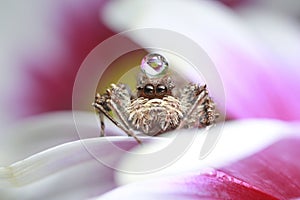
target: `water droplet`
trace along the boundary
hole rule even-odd
[[[156,53],[152,53],[147,55],[142,59],[141,65],[141,69],[147,76],[154,77],[159,76],[165,74],[168,68],[168,63],[166,59],[161,55]]]

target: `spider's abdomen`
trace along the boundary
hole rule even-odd
[[[148,135],[154,135],[176,128],[179,124],[182,118],[183,118],[183,114],[180,101],[175,98],[171,96],[167,96],[161,99],[149,99],[141,97],[133,100],[130,105],[127,109],[129,115],[128,120],[131,124],[133,128],[144,133]]]

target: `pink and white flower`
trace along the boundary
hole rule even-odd
[[[15,5],[13,1],[4,8],[15,8],[1,13],[4,17],[9,16],[8,20],[1,20],[8,24],[1,39],[5,45],[0,76],[2,96],[1,101],[0,166],[0,194],[2,199],[115,199],[119,198],[132,199],[151,199],[158,198],[167,199],[291,199],[300,197],[299,156],[300,107],[298,103],[299,95],[299,69],[300,36],[299,22],[295,20],[296,10],[292,15],[274,10],[257,10],[256,4],[246,3],[231,9],[217,2],[201,1],[154,1],[146,3],[137,0],[127,1],[42,1],[31,0],[32,5],[25,3]],[[144,146],[136,146],[134,139],[123,136],[120,130],[110,124],[107,128],[109,135],[121,135],[102,138],[97,137],[98,131],[94,114],[86,111],[75,111],[81,120],[84,134],[78,135],[71,110],[72,100],[72,90],[76,74],[82,61],[96,45],[119,31],[136,28],[152,28],[168,29],[181,33],[198,43],[208,54],[216,66],[224,83],[226,98],[227,118],[233,120],[226,122],[222,136],[209,156],[203,160],[198,159],[198,143],[193,143],[190,148],[177,162],[155,173],[139,175],[122,173],[108,167],[94,158],[85,148],[91,148],[96,155],[103,156],[116,166],[125,166],[129,164],[139,164],[128,155],[109,150],[111,142],[124,149],[139,152],[149,145],[154,147],[157,142],[168,138],[147,138]],[[150,41],[146,37],[130,38],[133,42],[142,45]],[[201,134],[197,141],[203,141]],[[180,133],[188,134],[189,130]]]

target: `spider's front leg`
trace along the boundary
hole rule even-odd
[[[111,110],[111,108],[109,106],[109,102],[110,96],[109,98],[108,94],[100,95],[98,92],[95,97],[95,100],[92,105],[93,105],[99,116],[101,128],[100,131],[100,136],[102,137],[104,136],[105,126],[104,119],[104,115],[108,118],[115,124],[118,126],[115,121],[110,115],[109,113]]]
[[[95,108],[99,115],[101,127],[100,134],[100,136],[104,136],[104,131],[105,127],[104,120],[104,116],[105,116],[118,127],[124,131],[128,136],[134,137],[137,142],[141,144],[141,142],[132,131],[127,121],[127,118],[126,113],[124,109],[130,102],[131,93],[129,89],[123,84],[117,84],[119,85],[111,84],[112,89],[107,89],[106,93],[102,95],[98,94],[96,95],[94,103],[92,104]],[[109,111],[112,111],[117,115],[120,120],[120,122],[115,119],[110,115]]]
[[[201,128],[209,126],[215,123],[216,118],[220,115],[215,111],[215,105],[213,101],[209,96],[208,91],[206,87],[206,85],[200,86],[196,84],[191,83],[186,86],[183,89],[180,95],[179,99],[180,99],[183,106],[184,116],[178,128],[197,128],[195,127]]]

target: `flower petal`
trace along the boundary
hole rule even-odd
[[[138,144],[134,139],[126,137],[119,137],[103,138],[97,137],[63,144],[39,153],[6,167],[0,167],[0,190],[6,199],[38,199],[46,196],[50,199],[54,198],[80,199],[90,197],[94,195],[98,195],[115,187],[113,176],[114,169],[109,168],[97,160],[87,149],[93,149],[93,154],[98,154],[95,156],[100,156],[104,159],[109,159],[113,162],[117,162],[122,155],[115,151],[111,151],[109,155],[106,153],[112,142],[120,147],[127,150]]]
[[[68,142],[74,141],[79,139],[95,137],[99,136],[99,129],[97,126],[97,120],[94,113],[82,112],[74,112],[69,111],[65,112],[54,112],[35,116],[14,124],[14,126],[5,130],[6,134],[1,135],[0,145],[1,149],[0,154],[0,165],[8,165],[14,162],[24,159],[29,156],[52,147]],[[109,133],[113,132],[120,133],[118,129],[112,130],[110,124],[108,124],[107,131]],[[79,125],[86,131],[82,131],[80,135],[75,127]],[[79,124],[74,121],[73,113],[79,122]]]
[[[45,52],[40,56],[41,58],[30,59],[27,63],[24,63],[26,72],[23,73],[25,78],[22,85],[29,85],[32,87],[22,88],[20,92],[27,109],[22,109],[18,116],[26,116],[50,111],[61,110],[71,110],[72,106],[72,91],[76,74],[81,64],[90,51],[101,42],[113,34],[97,17],[98,13],[103,6],[104,1],[80,1],[70,2],[65,1],[54,4],[50,19],[54,25],[53,29],[56,30],[57,39],[61,44],[52,52]],[[83,105],[84,109],[90,105]],[[56,52],[61,52],[57,56]]]
[[[208,1],[167,1],[157,1],[149,3],[144,3],[134,1],[113,1],[107,8],[104,16],[108,24],[116,30],[120,30],[138,28],[158,28],[171,30],[182,34],[190,38],[199,44],[208,54],[216,66],[224,83],[226,98],[227,111],[229,118],[238,118],[265,117],[276,118],[286,120],[295,120],[300,119],[300,112],[299,104],[294,101],[300,98],[298,71],[289,61],[279,57],[272,50],[270,45],[236,13],[214,2]],[[145,35],[138,37],[131,38],[141,44],[151,44],[151,35]],[[292,33],[290,29],[284,30],[277,26],[276,32],[286,32],[280,36],[280,40],[284,40]],[[297,40],[293,40],[297,45]]]
[[[299,147],[300,141],[299,134],[300,130],[297,131],[298,136],[286,138],[274,143],[270,146],[259,152],[249,157],[221,168],[220,170],[227,174],[245,182],[254,187],[265,193],[271,194],[279,199],[288,199],[300,196],[300,177],[299,173],[300,167],[300,163],[298,159],[300,155]]]
[[[13,3],[7,3],[3,10],[5,14],[3,18],[5,24],[10,24],[2,30],[6,31],[4,35],[5,44],[7,44],[7,56],[8,64],[4,63],[1,70],[7,73],[1,73],[1,81],[6,79],[9,84],[0,84],[6,87],[2,97],[4,108],[1,107],[3,117],[9,121],[13,120],[17,118],[50,111],[63,110],[70,110],[72,107],[72,90],[77,71],[84,59],[91,50],[102,41],[115,33],[103,24],[101,19],[99,19],[98,14],[105,5],[105,1],[101,0],[51,1],[47,0],[41,3],[40,1],[30,0],[30,2],[17,4]],[[90,104],[81,106],[86,109]]]
[[[190,171],[181,171],[175,170],[171,173],[160,174],[159,178],[141,182],[136,182],[116,189],[102,196],[97,199],[113,199],[120,195],[126,199],[137,199],[141,197],[144,199],[165,199],[169,198],[174,199],[242,199],[286,199],[295,198],[300,196],[300,178],[299,173],[300,167],[298,146],[300,145],[300,138],[299,136],[300,128],[299,124],[286,124],[274,121],[255,121],[258,125],[255,127],[254,121],[243,121],[239,127],[239,122],[234,123],[226,127],[223,135],[215,149],[205,160],[198,161],[194,154],[193,159],[186,159],[178,162],[186,169],[190,168]],[[180,169],[176,164],[170,168]],[[191,152],[187,152],[183,157],[188,157]],[[145,178],[151,178],[151,176],[141,175]],[[119,178],[122,176],[129,176],[119,173]],[[214,167],[214,169],[206,168],[210,166]],[[221,162],[219,159],[225,156]],[[249,132],[253,134],[244,134]]]
[[[0,180],[0,188],[1,198],[10,199],[37,199],[46,198],[51,199],[55,198],[62,199],[82,199],[95,196],[112,189],[116,186],[113,175],[115,170],[114,168],[122,157],[130,149],[138,144],[133,138],[130,138],[115,126],[110,123],[106,123],[106,131],[107,137],[99,137],[99,128],[97,125],[97,118],[94,113],[82,112],[77,112],[60,112],[50,113],[29,118],[14,128],[7,134],[3,135],[1,142],[1,155]],[[161,140],[159,138],[139,138],[146,142]],[[108,135],[120,135],[113,137]]]
[[[243,120],[226,122],[220,137],[215,146],[207,157],[203,158],[199,158],[201,146],[208,142],[206,139],[206,134],[214,134],[214,132],[210,132],[199,134],[196,137],[192,142],[191,146],[187,148],[186,152],[182,156],[178,156],[178,158],[175,162],[168,166],[166,166],[160,170],[152,173],[132,174],[116,172],[116,177],[120,185],[126,184],[140,180],[143,180],[151,178],[155,178],[167,175],[177,174],[181,172],[206,169],[208,167],[212,167],[217,168],[250,155],[283,138],[288,137],[288,134],[294,130],[300,129],[300,125],[291,125],[280,121],[272,120],[260,120],[254,119],[252,120]],[[128,165],[141,165],[138,160],[134,159],[130,156],[124,156],[120,162],[121,168],[127,168]],[[142,149],[138,146],[131,152],[142,153],[148,149],[146,148],[159,149],[159,145],[150,144],[149,147],[145,144]],[[192,134],[191,130],[181,130],[178,134],[186,135],[182,137],[188,137]],[[162,157],[156,157],[156,161],[163,160],[167,160],[167,158]]]
[[[168,179],[158,179],[154,181],[149,181],[141,183],[136,183],[121,187],[114,190],[103,195],[98,198],[93,198],[98,200],[103,199],[109,200],[112,199],[116,199],[121,196],[126,199],[142,199],[146,200],[155,199],[234,199],[254,199],[275,200],[276,198],[271,195],[265,193],[261,191],[257,190],[253,187],[249,186],[241,181],[227,175],[226,179],[227,178],[232,179],[226,182],[221,178],[217,178],[213,175],[207,174],[194,174],[192,175],[187,175],[184,177],[168,177]],[[224,176],[221,171],[218,175]]]

